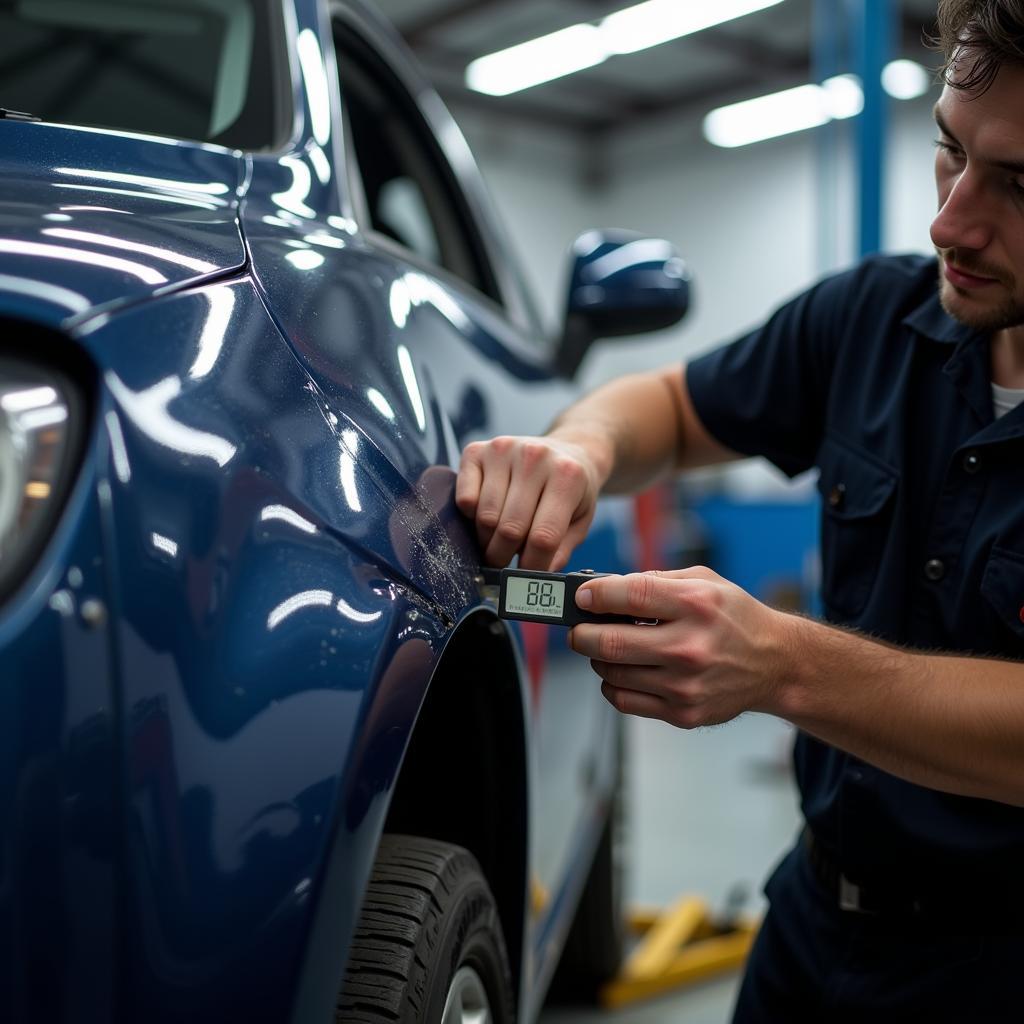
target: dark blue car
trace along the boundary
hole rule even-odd
[[[478,547],[453,505],[454,468],[467,441],[500,433],[539,432],[572,397],[571,376],[592,339],[667,326],[686,310],[686,273],[666,244],[613,232],[587,234],[575,245],[564,337],[545,343],[459,133],[391,30],[360,3],[310,0],[3,0],[0,4],[0,479],[0,1020],[12,1022],[527,1022],[535,1017],[560,958],[565,976],[592,985],[615,968],[619,937],[612,812],[620,776],[617,718],[551,627],[504,623],[481,580]]]

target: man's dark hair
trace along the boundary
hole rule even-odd
[[[946,60],[940,73],[945,83],[955,89],[985,91],[990,87],[1003,64],[1024,64],[1024,0],[939,0],[937,15],[938,34],[934,42]],[[961,73],[953,81],[953,69]]]

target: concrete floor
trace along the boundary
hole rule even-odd
[[[629,759],[628,877],[627,890],[632,905],[663,906],[688,893],[700,894],[715,908],[723,908],[733,888],[743,886],[749,894],[744,911],[760,915],[766,906],[760,889],[772,866],[793,842],[799,829],[797,797],[788,766],[792,732],[786,724],[761,715],[748,715],[721,727],[689,733],[653,721],[628,719]],[[728,1024],[739,981],[737,974],[662,998],[612,1012],[589,1009],[552,1008],[543,1010],[539,1024]]]

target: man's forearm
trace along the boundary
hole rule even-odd
[[[657,373],[646,373],[627,376],[601,386],[561,414],[549,430],[549,435],[581,445],[591,457],[605,493],[621,493],[637,490],[655,481],[675,467],[679,443],[679,418],[672,392]]]
[[[785,663],[793,669],[779,685],[777,713],[808,733],[894,775],[939,790],[1024,806],[1024,663],[916,653],[882,644],[840,629],[791,616]]]

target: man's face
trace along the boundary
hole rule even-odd
[[[945,87],[934,111],[939,130],[935,166],[939,211],[931,227],[931,237],[940,258],[940,298],[944,308],[952,317],[978,330],[995,331],[1024,324],[1024,67],[1002,66],[991,88],[984,93],[964,92]]]

